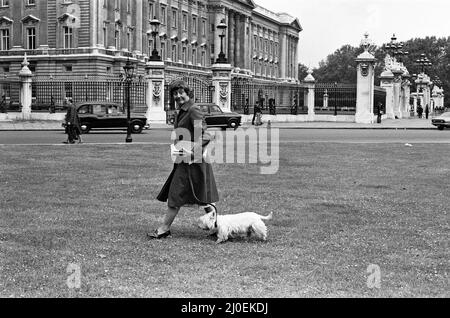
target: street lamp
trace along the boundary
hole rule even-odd
[[[334,105],[335,103],[334,112],[334,116],[337,116],[337,86],[338,86],[337,82],[334,82],[334,86],[335,90],[334,88],[335,96],[335,101]]]
[[[151,55],[149,59],[151,61],[161,61],[161,58],[158,53],[156,45],[156,37],[159,32],[159,27],[161,23],[160,22],[155,16],[150,22],[150,24],[152,27],[152,33],[154,41],[154,47]]]
[[[428,58],[426,57],[424,53],[423,52],[420,56],[420,59],[417,59],[415,62],[415,64],[421,67],[421,73],[424,73],[424,71],[426,67],[430,67],[432,64]]]
[[[220,23],[217,25],[217,29],[222,32],[219,36],[221,40],[221,47],[220,52],[216,61],[216,63],[227,63],[227,60],[225,55],[223,51],[223,39],[225,36],[225,31],[227,27],[227,26],[225,23],[225,19],[222,19]]]
[[[400,50],[402,50],[404,45],[403,42],[397,42],[397,39],[394,33],[393,35],[390,42],[384,45],[385,49],[389,52],[388,53],[394,57],[397,55],[401,55],[404,53]]]
[[[131,96],[130,92],[131,84],[135,68],[128,58],[126,64],[123,68],[125,73],[125,80],[127,84],[126,87],[127,112],[127,135],[126,140],[127,144],[132,142],[131,131],[131,121],[130,112]]]

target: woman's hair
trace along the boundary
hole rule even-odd
[[[171,84],[170,87],[170,93],[171,97],[174,93],[174,92],[180,90],[178,89],[183,89],[186,93],[191,99],[194,98],[193,90],[191,89],[185,81],[181,80],[177,80]]]

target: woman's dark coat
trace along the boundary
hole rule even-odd
[[[174,164],[173,170],[164,185],[157,198],[160,201],[164,202],[168,201],[168,207],[179,207],[189,204],[197,204],[202,205],[217,202],[219,198],[212,168],[210,163],[202,162],[189,164],[183,162]],[[177,135],[177,140],[182,140],[183,136],[179,136],[178,132],[183,128],[190,132],[191,141],[195,143],[197,147],[206,147],[212,138],[206,131],[207,126],[203,114],[198,106],[191,100],[181,106],[178,114],[175,119],[174,128]],[[195,141],[194,128],[194,123],[201,124],[201,127],[197,126],[199,130],[198,134],[200,138]]]

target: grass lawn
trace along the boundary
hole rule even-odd
[[[182,209],[172,228],[173,237],[162,241],[146,241],[145,234],[159,225],[167,205],[154,199],[172,169],[167,145],[138,145],[0,146],[0,297],[329,297],[449,297],[449,227],[448,220],[450,177],[450,159],[447,145],[415,144],[413,148],[398,144],[364,144],[290,143],[280,145],[280,169],[276,175],[261,175],[257,164],[213,164],[221,201],[217,204],[221,213],[255,211],[264,214],[274,211],[274,219],[268,223],[269,233],[267,242],[239,238],[220,245],[193,224],[202,213],[196,206]],[[79,265],[81,288],[69,288],[67,282],[73,274],[67,270],[69,264]],[[367,271],[369,266],[379,266],[379,289],[370,284],[374,274]]]

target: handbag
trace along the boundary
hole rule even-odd
[[[207,160],[207,149],[205,146],[202,150],[202,157],[199,162],[199,159],[194,158],[194,148],[196,144],[194,142],[181,140],[183,141],[178,141],[170,146],[170,150],[172,161],[176,163],[180,163],[182,162],[190,164],[195,163],[200,163]]]

